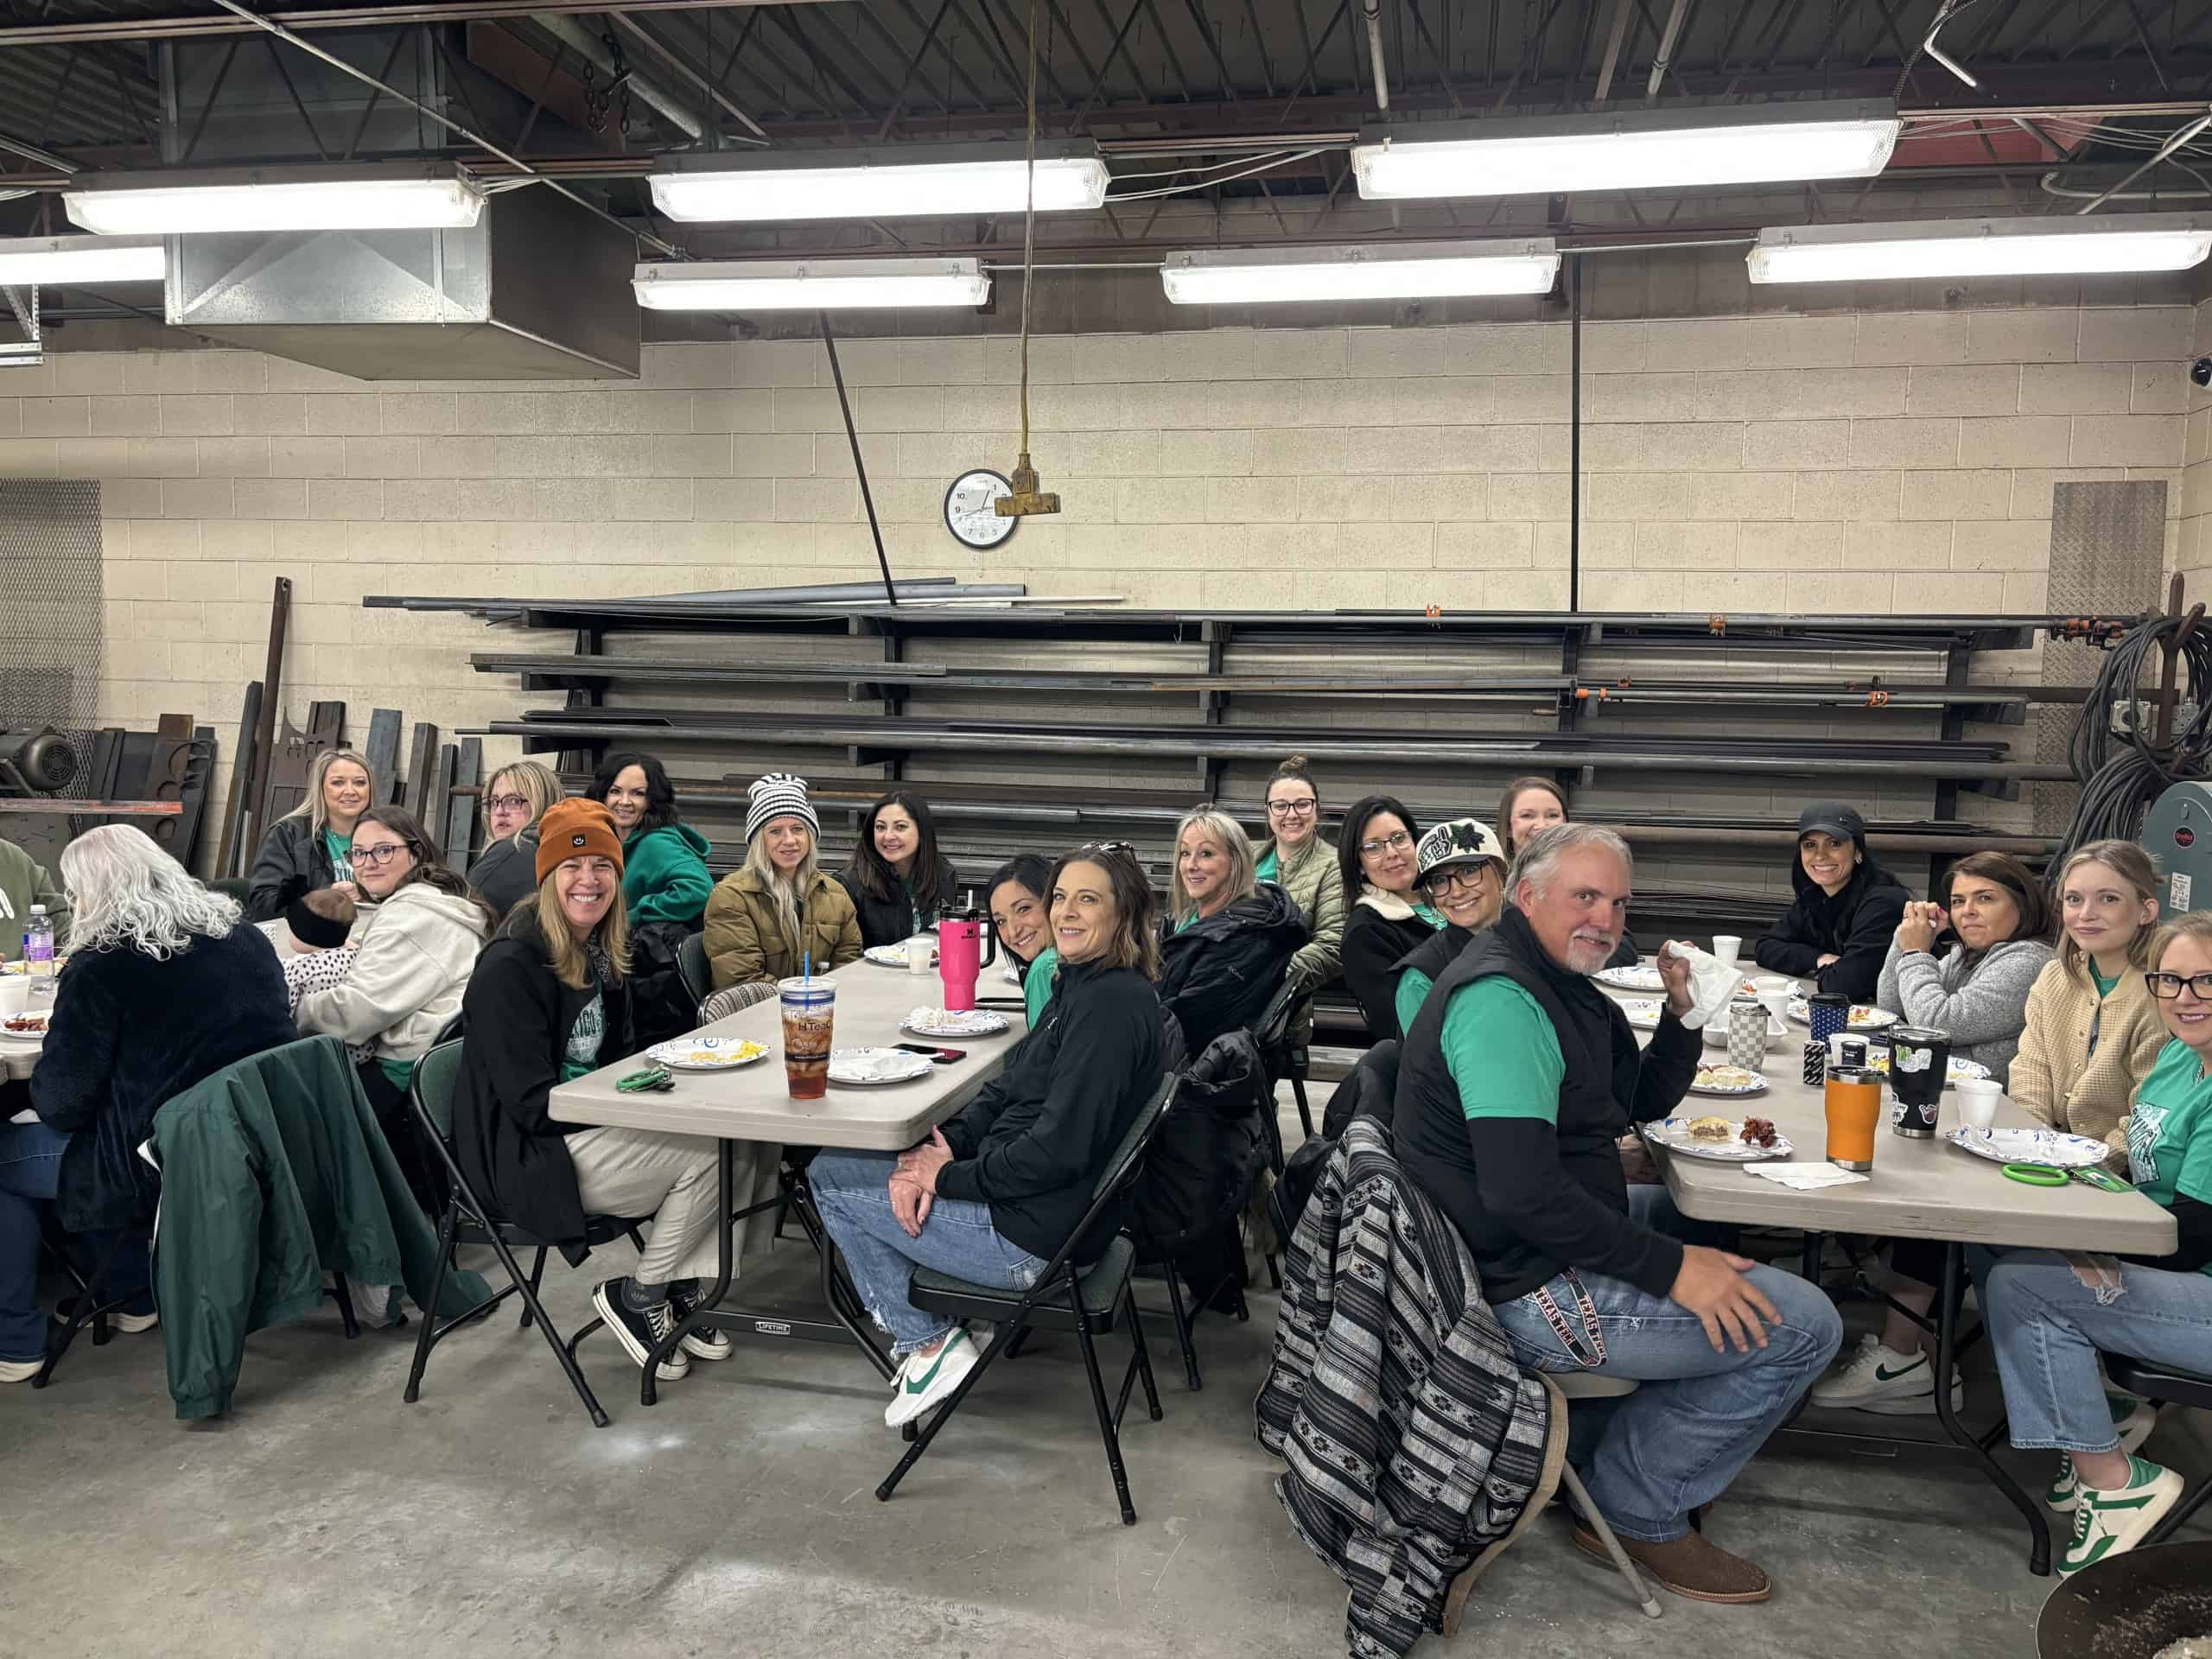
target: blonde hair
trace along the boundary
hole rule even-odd
[[[2164,956],[2172,944],[2183,938],[2193,938],[2212,949],[2212,912],[2187,912],[2159,926],[2152,936],[2145,955],[2145,971],[2157,971],[2161,968]]]
[[[818,838],[809,827],[809,851],[795,874],[787,879],[773,863],[766,847],[766,823],[748,840],[743,869],[758,878],[767,894],[781,927],[794,950],[801,948],[801,905],[804,896],[813,889],[819,874]],[[779,813],[777,817],[797,817],[795,813]]]
[[[555,889],[558,866],[539,884],[535,912],[538,931],[543,934],[549,963],[560,982],[570,989],[583,989],[592,978],[588,945],[576,940]],[[629,928],[619,870],[613,874],[614,892],[609,909],[593,933],[606,952],[616,981],[626,980],[630,972]]]
[[[531,803],[531,810],[528,822],[513,833],[517,836],[537,823],[549,807],[564,798],[566,791],[555,770],[537,760],[523,760],[501,767],[493,776],[482,793],[487,823],[489,815],[488,801],[497,794],[503,780],[512,780],[518,791]]]
[[[1222,846],[1229,860],[1228,897],[1224,903],[1233,903],[1252,894],[1255,888],[1255,862],[1249,841],[1243,829],[1231,815],[1214,806],[1202,806],[1185,815],[1177,826],[1174,836],[1175,855],[1169,903],[1170,918],[1179,925],[1198,912],[1198,906],[1184,888],[1179,868],[1182,840],[1186,833],[1197,828]]]
[[[2138,844],[2112,838],[2086,844],[2066,860],[2053,884],[2053,895],[2059,902],[2062,916],[2065,885],[2076,869],[2094,861],[2107,867],[2134,890],[2138,902],[2157,899],[2160,883],[2150,856]],[[2061,922],[2058,957],[2066,973],[2077,976],[2084,971],[2088,954]],[[2130,963],[2139,969],[2147,967],[2155,922],[2138,928],[2127,948]]]
[[[312,830],[319,836],[327,826],[328,814],[324,789],[327,772],[335,765],[346,761],[359,766],[369,781],[369,809],[379,804],[375,772],[364,754],[348,748],[333,748],[321,751],[313,762],[308,781],[306,797],[285,817],[308,817]]]
[[[207,888],[140,830],[127,824],[98,826],[71,842],[60,855],[60,868],[73,909],[68,943],[73,952],[128,947],[159,961],[188,951],[198,938],[226,938],[240,918],[238,904]]]

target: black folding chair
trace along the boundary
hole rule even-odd
[[[87,1268],[77,1260],[50,1211],[41,1215],[41,1240],[76,1289],[73,1305],[60,1330],[50,1336],[41,1367],[30,1382],[35,1389],[46,1388],[61,1359],[81,1332],[90,1326],[95,1347],[105,1345],[112,1336],[108,1316],[120,1312],[127,1297],[102,1298],[96,1287],[104,1286],[119,1253],[134,1241],[129,1230],[118,1235],[118,1242],[98,1266]]]
[[[1289,1035],[1302,1013],[1310,1008],[1314,996],[1311,989],[1300,990],[1286,982],[1264,1011],[1255,1033],[1271,1082],[1289,1081],[1300,1116],[1303,1133],[1309,1139],[1315,1131],[1305,1085],[1311,1077],[1311,1049],[1304,1043],[1292,1044]],[[1275,1141],[1280,1148],[1279,1130]]]
[[[702,933],[691,933],[682,941],[677,952],[677,963],[680,975],[695,1003],[702,1007],[714,991],[711,965],[704,944]]]
[[[2212,1409],[2212,1377],[2187,1372],[2107,1352],[2103,1357],[2107,1376],[2122,1389],[2161,1404],[2172,1402],[2202,1409]],[[2177,1504],[2142,1541],[2144,1547],[2166,1542],[2193,1517],[2212,1495],[2212,1478],[2207,1478]]]
[[[610,1420],[582,1375],[575,1357],[575,1344],[601,1323],[595,1319],[565,1341],[547,1315],[537,1293],[550,1243],[496,1215],[474,1190],[451,1151],[452,1101],[462,1056],[463,1043],[449,1039],[431,1049],[415,1066],[409,1099],[414,1126],[428,1155],[445,1172],[448,1194],[439,1217],[439,1263],[423,1318],[404,1398],[410,1404],[419,1401],[419,1386],[432,1348],[456,1328],[486,1319],[507,1297],[518,1294],[524,1304],[519,1328],[537,1325],[595,1427],[604,1427]],[[442,1323],[434,1315],[448,1272],[456,1270],[457,1248],[463,1243],[490,1245],[511,1282],[469,1312]],[[626,1236],[642,1250],[644,1243],[633,1222],[618,1217],[588,1216],[584,1242],[594,1247]],[[525,1276],[514,1252],[517,1247],[537,1251],[531,1272]]]
[[[1124,1525],[1135,1525],[1135,1519],[1117,1433],[1135,1382],[1141,1378],[1152,1421],[1160,1421],[1162,1412],[1130,1286],[1135,1261],[1135,1245],[1126,1233],[1116,1236],[1099,1259],[1087,1268],[1075,1269],[1070,1259],[1076,1244],[1134,1182],[1148,1142],[1171,1105],[1179,1077],[1171,1072],[1134,1122],[1096,1185],[1089,1209],[1032,1288],[1024,1294],[977,1285],[925,1268],[917,1269],[910,1282],[908,1299],[918,1308],[995,1323],[994,1336],[973,1368],[932,1415],[875,1494],[886,1502],[1000,1353],[1032,1326],[1076,1332]],[[1115,1404],[1109,1410],[1093,1338],[1111,1330],[1118,1314],[1127,1313],[1133,1351]]]

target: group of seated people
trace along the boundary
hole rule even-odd
[[[1764,1599],[1766,1574],[1704,1538],[1692,1522],[1801,1399],[1885,1413],[1933,1411],[1939,1386],[1925,1325],[1939,1247],[1900,1240],[1891,1257],[1904,1311],[1840,1359],[1841,1321],[1819,1287],[1738,1255],[1624,1166],[1624,1135],[1678,1107],[1697,1063],[1685,963],[1661,957],[1665,1011],[1644,1047],[1591,976],[1630,960],[1630,852],[1615,831],[1573,821],[1556,784],[1516,779],[1493,815],[1421,826],[1401,800],[1372,794],[1352,805],[1332,848],[1312,772],[1295,756],[1268,780],[1264,842],[1211,806],[1178,824],[1165,914],[1134,848],[1115,842],[1008,860],[976,889],[1022,982],[1029,1030],[1003,1073],[923,1144],[899,1154],[823,1154],[808,1177],[822,1216],[899,1363],[887,1421],[911,1421],[954,1390],[978,1357],[964,1332],[906,1300],[914,1264],[1020,1289],[1065,1243],[1102,1168],[1166,1071],[1259,1015],[1277,992],[1345,985],[1378,1039],[1400,1039],[1394,1139],[1407,1171],[1464,1235],[1497,1319],[1529,1369],[1605,1369],[1644,1386],[1592,1420],[1587,1487],[1634,1557],[1678,1592],[1723,1602]],[[63,854],[60,886],[0,845],[0,910],[45,902],[69,950],[41,1061],[0,1124],[0,1382],[29,1376],[45,1347],[35,1283],[42,1200],[102,1258],[142,1325],[152,1176],[134,1153],[163,1100],[231,1063],[308,1032],[346,1041],[389,1141],[408,1164],[404,1101],[412,1068],[459,1017],[467,1039],[454,1114],[456,1158],[498,1207],[549,1239],[581,1242],[590,1212],[653,1218],[632,1272],[594,1287],[600,1313],[639,1364],[683,1325],[717,1249],[713,1141],[560,1121],[551,1090],[640,1046],[654,995],[696,1023],[696,1001],[652,989],[648,932],[700,933],[716,990],[843,968],[872,945],[902,942],[958,902],[926,801],[900,788],[870,808],[846,869],[824,874],[806,780],[772,772],[748,790],[743,865],[717,882],[657,758],[612,754],[579,798],[534,761],[503,767],[484,792],[493,842],[463,876],[350,750],[321,756],[302,807],[270,830],[242,905],[202,887],[135,829],[92,830]],[[2139,847],[2103,841],[2073,854],[2046,886],[2010,854],[1978,852],[1951,866],[1940,902],[1918,902],[1872,858],[1859,813],[1822,801],[1800,817],[1790,910],[1752,951],[1758,964],[1946,1031],[2040,1120],[2107,1143],[2113,1168],[2177,1216],[2179,1250],[2149,1262],[2023,1250],[1974,1256],[2016,1446],[2063,1453],[2049,1501],[2076,1516],[2067,1568],[2135,1543],[2174,1501],[2178,1478],[2136,1455],[2153,1414],[2101,1382],[2100,1349],[2212,1373],[2212,919],[2192,913],[2158,928],[2158,874]],[[693,1325],[661,1363],[664,1377],[732,1351],[726,1334]],[[1074,1255],[1094,1260],[1122,1219],[1109,1216]]]

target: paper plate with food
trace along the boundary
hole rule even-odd
[[[862,951],[864,959],[876,965],[903,970],[909,967],[908,942],[870,947]],[[938,957],[933,945],[931,949],[931,963],[934,968]]]
[[[2096,1167],[2103,1163],[2112,1150],[2101,1140],[2046,1128],[1960,1127],[1946,1137],[1961,1150],[1997,1163],[2035,1165],[2064,1169]]]
[[[1742,1096],[1763,1092],[1769,1087],[1767,1079],[1758,1071],[1727,1064],[1700,1065],[1689,1086],[1690,1092],[1705,1096]]]
[[[983,1009],[953,1011],[940,1007],[916,1007],[901,1021],[901,1029],[913,1034],[934,1037],[974,1037],[995,1034],[1008,1029],[1006,1017],[993,1010]]]
[[[0,1021],[0,1035],[22,1041],[41,1042],[48,1031],[48,1015],[24,1014],[10,1016]]]
[[[13,976],[51,976],[45,969],[41,969],[35,976],[32,963],[19,958],[0,963],[0,975]],[[57,953],[51,965],[53,970],[57,971],[67,960],[66,955]]]
[[[1662,1015],[1664,1002],[1659,999],[1625,999],[1618,1004],[1630,1026],[1640,1030],[1653,1030],[1656,1028]]]
[[[828,1070],[829,1081],[842,1085],[874,1085],[902,1083],[929,1075],[933,1063],[924,1056],[899,1049],[870,1046],[833,1049]]]
[[[696,1035],[663,1042],[647,1050],[646,1058],[657,1064],[675,1070],[706,1071],[723,1071],[757,1062],[770,1052],[766,1045],[751,1039]]]
[[[1946,1087],[1952,1086],[1963,1080],[1985,1080],[1993,1076],[1988,1067],[1981,1064],[1953,1055],[1948,1061]],[[1888,1076],[1891,1062],[1891,1049],[1878,1046],[1870,1048],[1867,1061],[1868,1068],[1885,1077]]]
[[[1849,1027],[1855,1030],[1873,1030],[1886,1027],[1897,1022],[1900,1016],[1886,1009],[1869,1005],[1853,1005],[1849,1011]],[[1809,1004],[1806,997],[1792,997],[1787,1004],[1788,1016],[1798,1024],[1809,1025]]]
[[[1770,1121],[1754,1116],[1738,1120],[1718,1116],[1674,1116],[1643,1125],[1646,1141],[1681,1154],[1711,1160],[1738,1163],[1789,1159],[1794,1154],[1794,1146]]]
[[[1663,981],[1657,967],[1649,963],[1630,966],[1611,967],[1600,970],[1593,976],[1600,982],[1618,989],[1650,993],[1663,990]]]

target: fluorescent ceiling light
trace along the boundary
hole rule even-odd
[[[2212,216],[2171,213],[2078,217],[1937,221],[1764,229],[1748,257],[1750,281],[1758,283],[2027,275],[2063,275],[2178,270],[2196,266],[2212,254]]]
[[[664,156],[656,161],[649,182],[657,209],[676,221],[794,220],[1020,213],[1027,196],[1027,168],[1020,144],[895,147],[842,161],[817,153]],[[1034,205],[1039,213],[1096,208],[1103,201],[1109,174],[1094,145],[1085,141],[1039,144],[1035,167]]]
[[[1175,303],[1205,304],[1537,294],[1551,289],[1560,259],[1551,238],[1475,242],[1391,244],[1288,249],[1176,251],[1166,256],[1161,275],[1167,299]]]
[[[0,239],[0,286],[78,285],[162,281],[166,274],[165,245],[158,236],[119,238],[73,236]]]
[[[1872,175],[1886,166],[1901,127],[1892,103],[1866,100],[1678,111],[1637,111],[1602,116],[1456,122],[1373,130],[1351,151],[1359,193],[1366,200],[1468,197],[1709,186]]]
[[[483,208],[483,192],[450,163],[293,169],[246,168],[79,175],[62,194],[70,219],[90,232],[121,235],[451,228],[474,226]]]
[[[922,258],[647,263],[637,265],[632,285],[639,305],[652,309],[736,311],[876,308],[976,307],[988,299],[990,282],[975,258]]]

